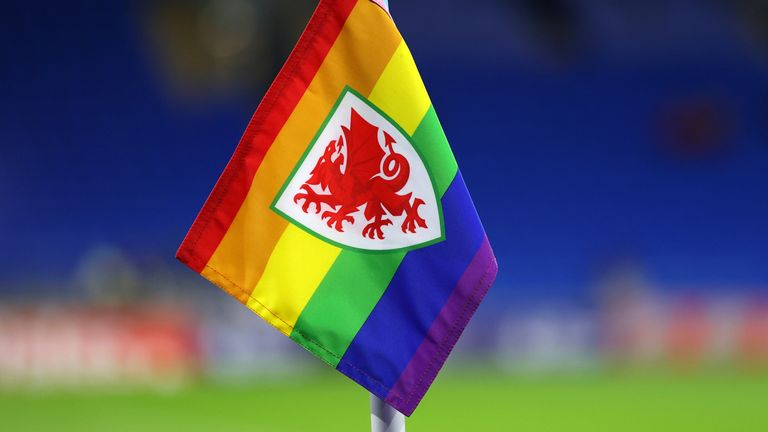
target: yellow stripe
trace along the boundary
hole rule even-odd
[[[293,225],[289,225],[281,237],[257,286],[253,292],[256,299],[248,301],[248,306],[255,310],[265,308],[276,313],[280,318],[278,328],[288,335],[304,308],[341,251],[341,249],[325,242],[309,234]],[[370,101],[378,106],[399,123],[407,133],[412,134],[418,126],[431,104],[411,54],[405,43],[401,40],[400,44],[377,81],[369,96]]]
[[[316,237],[293,225],[289,225],[282,235],[257,286],[253,292],[257,299],[248,301],[248,306],[255,310],[265,308],[271,311],[277,311],[281,319],[278,328],[287,335],[292,327],[342,250]],[[400,44],[377,81],[369,96],[370,100],[394,119],[410,135],[415,131],[431,104],[411,54],[405,43],[401,40]]]
[[[413,134],[431,105],[431,102],[411,54],[405,42],[402,41],[370,95],[369,100],[385,112],[403,128],[409,135]]]
[[[263,307],[278,314],[284,323],[292,329],[297,318],[340,252],[339,248],[308,234],[294,225],[289,225],[283,233],[270,258],[264,273],[254,291],[257,299],[250,299],[246,305],[252,309]]]

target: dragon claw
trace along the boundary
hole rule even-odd
[[[419,216],[418,211],[418,207],[426,203],[421,199],[417,198],[414,201],[410,211],[407,214],[405,219],[401,225],[401,229],[403,233],[408,233],[406,232],[415,233],[417,228],[418,227],[427,228],[426,220]]]
[[[307,185],[305,184],[300,187],[304,192],[297,193],[293,199],[294,203],[299,204],[300,199],[305,201],[301,204],[301,208],[305,213],[309,213],[309,210],[314,203],[315,209],[315,215],[321,212],[321,204],[328,203],[323,199],[324,195],[318,194]]]
[[[362,235],[370,239],[374,239],[377,238],[381,240],[385,238],[383,232],[381,228],[383,226],[392,225],[391,220],[387,219],[378,219],[366,225],[363,230]]]
[[[418,216],[413,217],[409,216],[402,222],[401,229],[403,233],[409,232],[415,234],[417,227],[425,228],[427,227],[426,222],[424,219]]]
[[[320,209],[320,203],[317,201],[312,201],[308,194],[300,193],[295,195],[293,202],[299,205],[299,201],[303,199],[305,203],[301,204],[302,210],[307,214],[311,205],[314,204],[315,206],[315,213],[319,213]]]
[[[333,228],[340,232],[344,232],[343,222],[348,222],[353,225],[354,221],[354,218],[345,213],[340,211],[336,212],[327,211],[322,214],[321,218],[324,220],[328,219],[326,223],[328,227]]]

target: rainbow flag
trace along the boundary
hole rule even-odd
[[[384,1],[360,0],[322,0],[298,43],[256,111],[232,157],[177,253],[178,259],[227,292],[287,336],[406,415],[411,414],[431,384],[497,274],[496,261],[452,153],[409,50],[393,22]]]

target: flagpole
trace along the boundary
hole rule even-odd
[[[405,432],[405,416],[371,393],[370,398],[371,426],[371,432]]]

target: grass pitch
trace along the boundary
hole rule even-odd
[[[421,405],[407,423],[409,431],[612,431],[725,431],[768,431],[768,375],[718,373],[675,375],[659,373],[532,377],[515,377],[486,373],[452,371],[438,379]],[[55,392],[39,393],[0,393],[0,431],[185,431],[364,431],[369,429],[367,393],[341,375],[324,375],[316,377],[250,384],[246,386],[195,385],[176,392],[130,391]]]

